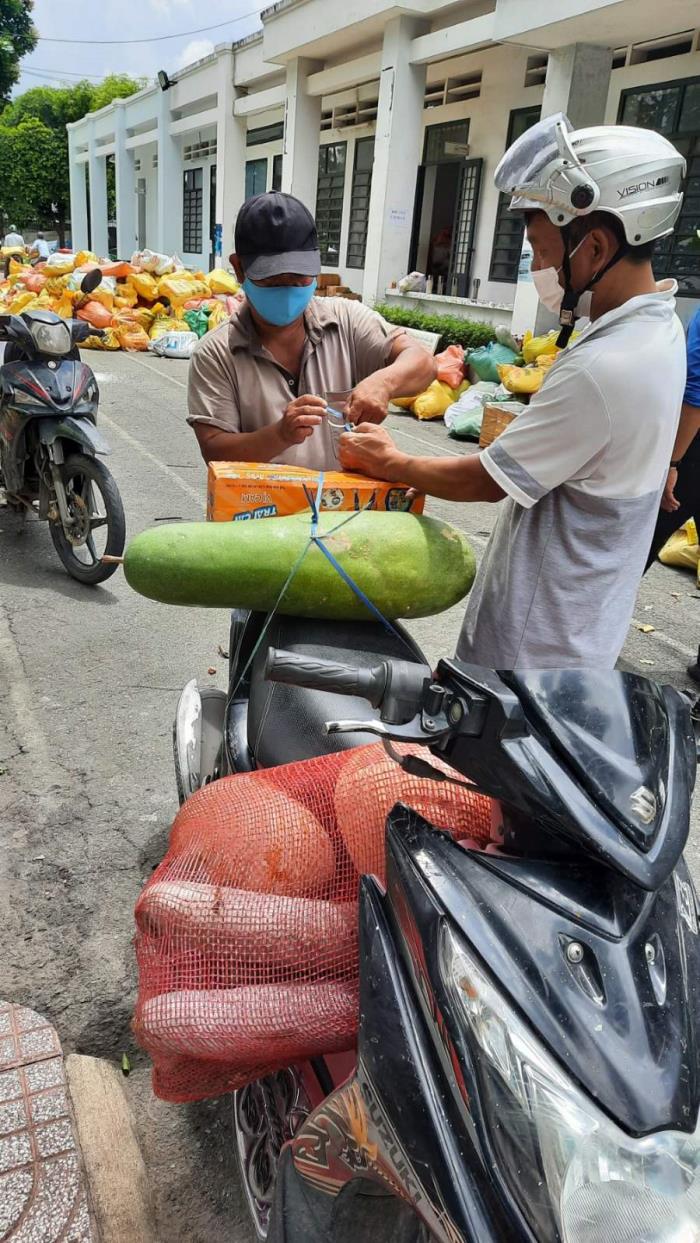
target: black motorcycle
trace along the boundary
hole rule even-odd
[[[413,650],[381,658],[386,638],[374,627],[275,619],[270,638],[294,649],[278,652],[261,643],[249,678],[241,678],[258,625],[234,616],[229,696],[200,698],[193,682],[182,693],[174,743],[181,797],[227,770],[278,763],[373,739],[424,744],[453,767],[455,777],[495,799],[498,849],[468,850],[400,804],[387,818],[387,890],[370,876],[360,886],[360,1024],[356,1060],[330,1055],[249,1085],[235,1096],[236,1141],[247,1196],[258,1238],[284,1243],[318,1239],[458,1243],[653,1243],[700,1241],[700,909],[684,857],[697,759],[689,708],[684,696],[636,675],[593,671],[498,673],[444,659],[434,676]],[[352,718],[323,727],[345,695],[353,698]]]
[[[48,522],[51,536],[61,562],[72,577],[85,584],[99,584],[115,572],[118,562],[103,561],[103,557],[121,557],[125,540],[125,519],[120,495],[113,477],[95,455],[110,453],[108,444],[95,425],[100,392],[92,369],[80,361],[78,346],[91,335],[101,335],[99,330],[80,320],[65,320],[51,311],[37,310],[16,315],[0,315],[0,341],[6,343],[3,363],[0,369],[0,486],[4,489],[7,506],[19,512],[29,512]],[[99,268],[84,277],[80,292],[90,293],[102,279]]]

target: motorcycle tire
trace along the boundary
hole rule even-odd
[[[103,554],[118,557],[122,556],[126,535],[125,516],[121,499],[117,486],[109,470],[98,459],[82,454],[74,454],[59,467],[66,491],[74,478],[81,476],[99,491],[104,503],[107,538]],[[49,523],[52,541],[63,566],[73,578],[86,585],[96,585],[105,581],[117,570],[118,564],[104,564],[101,559],[95,559],[92,564],[87,564],[78,557],[72,544],[66,534],[60,519]],[[94,548],[87,547],[90,554],[95,557]]]

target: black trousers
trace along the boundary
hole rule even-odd
[[[690,518],[694,518],[700,524],[700,460],[683,459],[679,467],[675,495],[681,507],[672,514],[660,509],[645,569],[646,572],[669,537]]]

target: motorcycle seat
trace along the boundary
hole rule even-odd
[[[265,768],[365,745],[377,739],[371,733],[325,734],[326,721],[342,719],[369,720],[378,718],[378,713],[363,699],[289,685],[269,682],[264,679],[264,664],[269,647],[281,648],[299,654],[366,667],[388,658],[425,663],[425,658],[410,636],[397,626],[402,638],[393,637],[379,622],[333,622],[277,615],[273,620],[253,663],[248,711],[248,745],[257,766]]]

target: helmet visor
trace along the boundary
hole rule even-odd
[[[560,140],[557,127],[561,125],[570,133],[574,127],[562,112],[543,119],[529,129],[515,141],[505,153],[498,165],[494,177],[496,188],[505,193],[513,195],[520,194],[530,198],[538,198],[538,175],[560,152]]]

